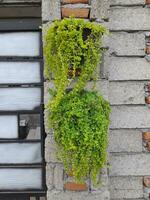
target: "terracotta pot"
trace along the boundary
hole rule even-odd
[[[82,185],[82,183],[68,182],[64,184],[64,188],[65,190],[74,191],[84,191],[88,190],[88,186],[84,183]]]

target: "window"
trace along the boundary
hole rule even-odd
[[[41,42],[41,33],[38,27],[41,25],[40,18],[19,18],[5,19],[7,18],[0,19],[0,128],[1,126],[0,135],[0,199],[7,200],[44,200],[46,191],[45,182],[45,172],[44,149],[44,141],[45,133],[44,135],[43,110],[43,68]]]

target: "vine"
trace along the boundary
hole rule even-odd
[[[85,86],[87,81],[94,78],[94,73],[97,66],[100,61],[103,51],[101,47],[103,34],[106,33],[106,29],[102,26],[94,23],[88,22],[83,21],[85,20],[79,19],[70,18],[68,19],[64,19],[60,21],[55,21],[50,27],[47,32],[45,39],[44,56],[45,54],[45,77],[50,80],[53,76],[57,94],[55,98],[52,103],[50,103],[51,110],[58,105],[60,100],[64,94],[67,87],[69,87],[76,78],[75,74],[77,69],[81,69],[81,72],[77,82],[72,91],[73,92],[77,92],[82,90]],[[73,71],[73,76],[68,77],[70,69]]]
[[[48,124],[54,131],[54,135],[58,148],[58,157],[64,164],[66,171],[72,171],[73,174],[77,181],[82,181],[89,176],[95,182],[100,169],[105,166],[107,154],[106,151],[108,141],[107,130],[108,132],[110,108],[109,103],[100,95],[95,91],[87,91],[84,89],[87,82],[91,79],[96,79],[95,71],[98,64],[101,60],[103,49],[101,48],[102,44],[102,36],[106,33],[106,29],[100,25],[79,19],[70,18],[60,21],[56,21],[51,25],[46,34],[44,51],[45,57],[45,75],[48,80],[54,79],[55,89],[50,91],[51,97],[47,105],[48,115]],[[69,87],[71,90],[67,91]]]
[[[106,160],[106,149],[108,141],[107,130],[108,132],[109,118],[110,108],[108,102],[104,100],[102,96],[93,91],[92,92],[83,90],[75,94],[67,93],[61,100],[55,111],[49,113],[49,121],[51,124],[51,126],[54,130],[54,134],[56,142],[58,145],[58,157],[64,164],[66,171],[72,171],[74,176],[77,181],[83,181],[85,177],[88,177],[90,171],[90,178],[95,182],[100,169],[105,166]]]

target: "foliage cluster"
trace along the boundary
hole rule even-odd
[[[54,130],[55,134],[55,139],[59,147],[59,159],[64,163],[66,171],[72,171],[74,176],[79,181],[83,181],[85,177],[90,176],[93,181],[95,181],[97,176],[100,172],[100,168],[104,167],[106,160],[106,150],[108,138],[107,139],[107,134],[109,122],[109,118],[110,108],[108,102],[104,100],[105,99],[94,91],[85,91],[83,90],[75,95],[70,93],[63,96],[57,108],[54,112],[50,112],[49,119],[51,126]]]
[[[55,21],[48,30],[45,39],[45,45],[44,49],[45,59],[45,75],[49,80],[54,79],[55,86],[55,90],[51,91],[52,96],[47,104],[48,114],[48,123],[49,127],[53,128],[56,142],[58,146],[59,159],[63,162],[66,170],[72,172],[77,181],[83,181],[86,177],[90,177],[94,182],[100,170],[106,163],[107,134],[109,123],[109,119],[110,107],[108,102],[100,95],[98,95],[96,91],[85,91],[84,89],[87,81],[95,77],[94,73],[98,63],[99,63],[103,51],[101,47],[102,41],[102,36],[106,31],[104,27],[96,24],[79,19],[70,18],[60,21]],[[76,78],[76,70],[80,68],[80,76]],[[73,83],[75,83],[70,92],[66,91]],[[71,68],[73,72],[71,76],[68,74]]]
[[[85,86],[88,80],[94,78],[94,73],[98,63],[99,63],[103,51],[101,47],[102,39],[102,35],[107,31],[104,27],[100,25],[96,25],[95,23],[87,22],[81,19],[68,18],[70,19],[66,19],[59,21],[55,21],[50,27],[47,32],[45,39],[44,56],[45,54],[45,74],[46,78],[51,79],[53,76],[56,89],[56,93],[57,93],[53,102],[51,105],[53,107],[57,106],[57,105],[64,94],[67,87],[69,87],[76,78],[75,73],[77,68],[81,68],[81,73],[74,87],[72,92],[77,92],[82,90]],[[69,77],[68,76],[70,68],[73,69],[73,76]]]

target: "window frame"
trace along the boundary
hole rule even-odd
[[[40,137],[40,139],[33,140],[13,139],[0,139],[0,144],[3,143],[26,143],[41,142],[41,146],[42,162],[41,164],[8,164],[2,165],[4,164],[0,164],[0,169],[5,168],[5,169],[10,168],[27,168],[25,169],[31,168],[29,169],[36,168],[41,168],[42,172],[42,189],[24,190],[0,190],[0,198],[5,198],[9,197],[16,198],[25,198],[30,199],[30,197],[35,197],[37,200],[41,197],[45,197],[47,188],[46,187],[46,173],[45,168],[46,164],[45,159],[45,152],[44,143],[46,135],[45,133],[44,124],[44,89],[43,60],[42,37],[42,33],[40,28],[41,24],[41,19],[39,18],[24,18],[20,19],[15,18],[13,19],[0,19],[0,32],[6,33],[13,32],[39,32],[40,34],[39,40],[40,48],[40,55],[36,57],[28,57],[6,56],[0,56],[0,61],[15,62],[31,62],[35,61],[40,62],[40,72],[41,82],[39,83],[22,84],[0,84],[0,88],[6,85],[9,87],[13,87],[15,88],[19,87],[23,85],[27,85],[30,87],[37,87],[41,88],[41,104],[39,108],[31,111],[24,110],[8,111],[0,111],[0,115],[17,115],[19,119],[19,115],[22,114],[40,114],[41,139]],[[18,121],[19,124],[19,120]]]

